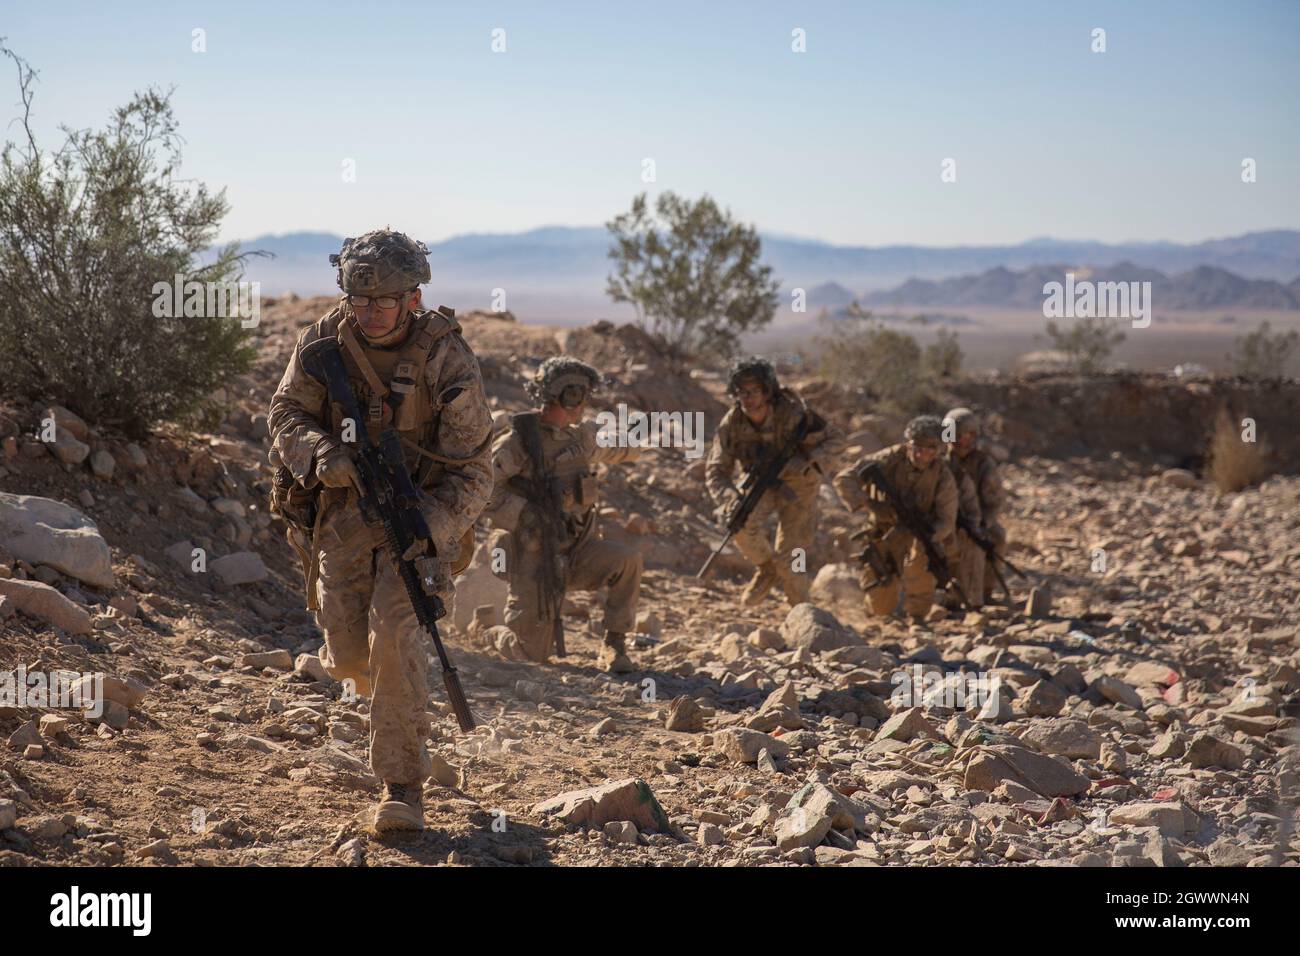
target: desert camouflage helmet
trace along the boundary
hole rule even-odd
[[[951,420],[957,436],[971,431],[978,435],[980,430],[980,422],[978,417],[972,409],[965,407],[957,407],[948,411],[944,417],[945,423]]]
[[[906,424],[903,437],[908,441],[942,443],[943,421],[935,415],[922,415],[914,418]]]
[[[411,290],[431,279],[431,272],[427,258],[428,250],[424,243],[391,229],[377,229],[358,237],[345,239],[340,252],[329,256],[330,263],[337,267],[337,283],[344,293],[375,296],[393,295]]]
[[[550,357],[541,363],[532,381],[526,383],[525,390],[533,401],[541,403],[557,398],[562,390],[569,385],[580,385],[585,387],[588,394],[594,393],[604,381],[600,373],[593,367],[572,356],[563,355]]]
[[[731,367],[728,380],[728,392],[733,395],[737,393],[741,382],[746,379],[757,380],[761,383],[768,395],[775,395],[779,389],[779,383],[773,364],[768,360],[758,356],[737,359]]]

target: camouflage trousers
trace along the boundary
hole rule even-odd
[[[864,569],[863,585],[868,608],[875,616],[887,616],[892,614],[898,606],[901,594],[904,612],[912,617],[923,617],[931,610],[937,580],[929,570],[925,551],[911,534],[897,529],[882,538],[876,538],[877,545],[887,561],[898,569],[899,573],[883,584],[873,582],[871,570]]]
[[[357,695],[370,698],[370,762],[374,773],[383,781],[419,785],[432,773],[432,765],[425,743],[430,730],[427,708],[429,694],[425,636],[392,560],[383,547],[382,531],[365,525],[357,508],[350,504],[330,510],[324,517],[315,539],[320,550],[316,591],[319,608],[316,615],[326,640],[320,656],[327,672],[338,681],[353,680]]]
[[[592,533],[577,544],[569,556],[565,592],[608,589],[605,605],[604,624],[606,631],[632,633],[635,629],[643,561],[641,553],[621,543],[605,540]],[[503,622],[516,634],[529,659],[545,664],[553,651],[552,620],[538,585],[542,552],[531,537],[511,534],[507,561],[509,589]]]
[[[732,539],[738,549],[753,565],[760,566],[776,560],[782,585],[797,592],[790,596],[791,604],[807,599],[811,572],[808,562],[816,525],[818,493],[821,482],[820,472],[781,483],[766,492],[759,500],[746,524]],[[771,540],[765,526],[769,518],[775,514],[777,519],[775,544]],[[800,551],[802,558],[801,570],[795,570],[796,548]]]
[[[991,602],[994,596],[997,586],[997,577],[994,572],[994,561],[979,551],[980,556],[983,560],[983,571],[982,578],[983,596],[986,603]],[[994,545],[995,554],[1002,555],[1006,553],[1007,541],[1007,535],[1005,529],[999,524],[995,523],[986,528],[986,533]]]
[[[985,590],[985,569],[986,557],[982,549],[971,540],[965,532],[959,529],[949,546],[946,555],[950,569],[972,607],[978,607],[984,602]]]

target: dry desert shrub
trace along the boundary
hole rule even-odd
[[[1209,476],[1220,491],[1227,493],[1235,492],[1261,481],[1270,473],[1267,448],[1261,442],[1244,440],[1242,428],[1225,409],[1221,409],[1216,417],[1210,440],[1209,461]]]

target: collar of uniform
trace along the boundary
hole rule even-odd
[[[404,334],[393,341],[381,344],[366,336],[355,316],[349,311],[344,313],[343,322],[347,324],[359,343],[365,348],[389,351],[396,351],[406,346],[412,339],[428,310],[411,310],[406,314],[403,330]]]

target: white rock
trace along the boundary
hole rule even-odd
[[[92,622],[89,614],[81,607],[50,586],[36,581],[26,581],[14,579],[0,579],[0,594],[12,601],[18,609],[32,617],[42,620],[71,634],[83,635],[92,633]]]
[[[209,568],[224,584],[231,586],[261,582],[269,578],[269,572],[259,555],[255,552],[241,551],[216,559],[209,564]]]
[[[108,451],[102,449],[90,455],[90,464],[92,472],[99,478],[105,480],[111,479],[115,471],[116,461]]]
[[[114,581],[110,549],[94,522],[75,508],[48,498],[0,492],[0,547],[30,564],[45,564],[95,587],[112,588]]]

